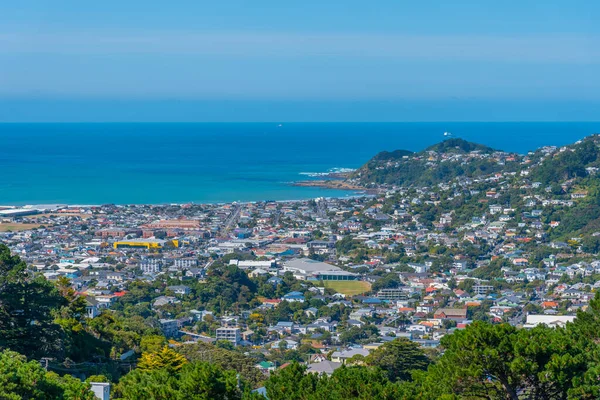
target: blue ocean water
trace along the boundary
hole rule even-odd
[[[0,124],[0,205],[13,204],[67,203],[71,204],[196,202],[201,203],[217,202],[302,199],[323,196],[348,196],[350,192],[315,188],[293,187],[289,182],[308,178],[302,173],[325,172],[333,168],[357,168],[379,151],[400,149],[419,150],[444,139],[443,133],[448,130],[456,137],[485,144],[498,149],[523,153],[544,145],[563,145],[600,131],[600,123],[588,122],[530,123],[468,123],[450,122],[446,123],[179,123]]]

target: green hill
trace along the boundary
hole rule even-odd
[[[434,145],[428,147],[422,152],[428,152],[432,151],[440,153],[467,153],[471,152],[476,151],[484,153],[492,153],[496,151],[492,148],[481,144],[470,142],[460,138],[450,138]]]
[[[559,183],[562,181],[575,178],[581,178],[589,175],[587,168],[600,168],[600,151],[598,147],[600,144],[600,135],[592,135],[572,145],[565,146],[563,151],[556,152],[549,156],[545,157],[541,163],[532,169],[530,176],[531,180],[539,181],[545,184]]]
[[[503,162],[503,152],[499,152],[487,146],[471,142],[458,138],[451,138],[416,153],[405,150],[398,150],[391,152],[381,152],[376,155],[350,177],[365,186],[373,183],[405,186],[418,185],[433,185],[443,182],[447,182],[457,177],[478,177],[507,169]]]

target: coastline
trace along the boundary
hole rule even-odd
[[[210,205],[247,204],[257,204],[265,202],[282,203],[295,203],[304,202],[320,198],[331,199],[346,199],[370,196],[374,194],[374,190],[361,188],[356,190],[352,189],[338,189],[341,190],[355,191],[354,195],[350,193],[345,196],[330,196],[310,197],[299,199],[288,199],[272,200],[268,199],[248,201],[227,201],[207,202],[187,201],[181,202],[137,203],[125,202],[121,203],[117,202],[111,203],[85,204],[85,205],[74,203],[60,203],[59,206],[66,208],[87,208],[102,207],[103,205],[126,206],[153,206],[174,205],[179,206],[188,204],[199,205]],[[0,209],[30,208],[34,209],[41,206],[48,205],[43,203],[31,203],[29,204],[4,204],[0,205]]]
[[[314,187],[330,189],[346,190],[355,191],[367,191],[369,190],[361,186],[355,185],[347,182],[343,180],[331,179],[326,180],[306,180],[293,182],[291,185],[301,187]]]

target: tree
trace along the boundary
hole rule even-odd
[[[232,370],[223,370],[217,365],[206,363],[193,363],[185,366],[181,372],[179,380],[179,392],[178,399],[217,400],[230,400],[241,399],[242,392],[238,385],[237,374]]]
[[[594,236],[588,236],[584,238],[583,238],[581,247],[584,252],[596,254],[600,251],[600,237]]]
[[[306,374],[306,367],[296,363],[292,364],[274,374],[270,378],[265,384],[268,400],[294,400],[309,399],[311,394],[316,391],[319,378],[316,374]]]
[[[140,345],[142,352],[147,353],[154,353],[159,352],[163,349],[166,344],[167,346],[167,341],[165,337],[160,335],[151,335],[147,336],[143,336],[141,339]]]
[[[225,370],[234,370],[246,381],[250,384],[255,386],[260,384],[264,379],[264,375],[255,367],[257,360],[247,356],[239,352],[222,349],[210,344],[198,342],[200,343],[181,345],[177,350],[187,358],[191,362],[207,362],[217,365]]]
[[[0,353],[0,399],[13,400],[27,399],[46,400],[56,399],[73,400],[92,400],[96,398],[90,390],[90,385],[68,375],[61,377],[54,373],[45,371],[38,362],[34,361],[27,362],[26,358],[21,354],[11,351],[4,351]]]
[[[116,397],[128,400],[144,399],[147,400],[165,400],[176,399],[177,393],[175,378],[173,375],[162,369],[149,371],[144,371],[138,368],[125,375],[119,382],[115,389]]]
[[[157,352],[143,353],[138,365],[138,369],[142,371],[164,370],[170,373],[179,371],[187,361],[185,357],[167,346],[165,346]]]
[[[17,256],[12,256],[8,247],[0,244],[0,349],[10,349],[32,357],[39,357],[51,355],[61,356],[61,327],[54,322],[53,312],[68,302],[60,294],[56,287],[42,276],[34,276],[27,271],[26,264]]]
[[[362,367],[347,367],[343,366],[334,371],[330,378],[326,375],[320,376],[316,374],[306,374],[306,367],[293,362],[292,364],[272,375],[265,384],[268,400],[299,400],[326,399],[331,400],[366,399],[380,399],[387,400],[409,398],[405,389],[401,386],[388,380],[385,373],[378,369]]]
[[[199,362],[184,365],[178,372],[170,372],[166,369],[145,370],[137,369],[124,376],[116,387],[117,398],[132,400],[142,399],[151,400],[213,400],[237,400],[242,398],[243,388],[243,381],[238,385],[238,380],[235,371],[225,371],[216,365]]]
[[[283,340],[282,340],[278,343],[278,347],[279,351],[284,352],[286,350],[287,350],[288,345],[287,341]]]
[[[366,364],[379,367],[387,372],[388,377],[391,381],[402,380],[407,381],[411,379],[411,370],[426,370],[429,364],[429,360],[418,344],[407,339],[403,338],[398,338],[379,347],[365,358]]]
[[[541,400],[546,399],[565,399],[576,378],[582,376],[586,369],[586,361],[581,349],[571,337],[562,329],[552,329],[542,326],[529,330],[519,330],[507,324],[495,325],[477,321],[465,328],[443,338],[442,345],[445,349],[443,356],[429,368],[427,373],[416,376],[427,398],[439,398],[445,395],[456,394],[467,398],[506,399],[516,400],[522,398]]]
[[[387,377],[385,372],[375,368],[355,367],[347,367],[343,366],[334,371],[330,378],[323,378],[320,383],[318,392],[316,398],[343,400],[352,399],[380,399],[387,400],[408,398],[406,391],[401,385],[390,382]],[[367,386],[364,382],[368,382]]]

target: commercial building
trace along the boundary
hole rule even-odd
[[[276,262],[272,260],[257,261],[255,260],[230,260],[229,264],[238,266],[241,269],[254,269],[259,268],[268,269],[276,267]]]
[[[405,291],[401,288],[386,288],[378,291],[376,297],[382,300],[388,300],[392,301],[399,300],[403,300],[407,299],[407,295]]]
[[[490,285],[475,285],[473,286],[473,290],[476,294],[480,295],[484,295],[494,290],[494,287]]]
[[[193,268],[198,266],[198,259],[194,258],[176,258],[174,259],[173,260],[173,265],[177,270]]]
[[[141,260],[140,264],[140,268],[144,274],[148,274],[157,273],[161,271],[162,267],[162,261],[161,259],[153,258],[146,258]]]
[[[307,280],[354,280],[358,279],[358,275],[353,273],[347,272],[336,266],[307,258],[303,258],[301,259],[296,259],[286,262],[283,268],[284,272],[291,271],[296,279]]]
[[[175,220],[162,220],[158,221],[142,226],[142,228],[153,229],[171,229],[194,230],[198,230],[201,226],[200,221],[196,220],[179,219]]]
[[[217,341],[221,340],[230,341],[235,347],[239,344],[241,340],[241,332],[240,328],[234,327],[235,328],[229,327],[221,327],[216,330],[216,337]]]
[[[168,337],[173,337],[177,336],[178,332],[178,325],[177,320],[173,319],[160,319],[159,321],[161,329],[165,337],[170,338]]]
[[[142,231],[138,229],[116,228],[105,228],[107,229],[102,229],[95,232],[95,236],[103,237],[103,239],[111,238],[122,238],[129,234],[133,234],[139,236]]]
[[[0,218],[13,218],[25,216],[34,215],[39,213],[39,210],[30,208],[14,208],[12,209],[0,210]]]
[[[112,244],[115,249],[126,248],[135,248],[158,249],[163,248],[166,242],[165,240],[159,239],[132,239],[128,240],[117,241]],[[178,240],[172,240],[174,246],[177,247],[179,246]]]

